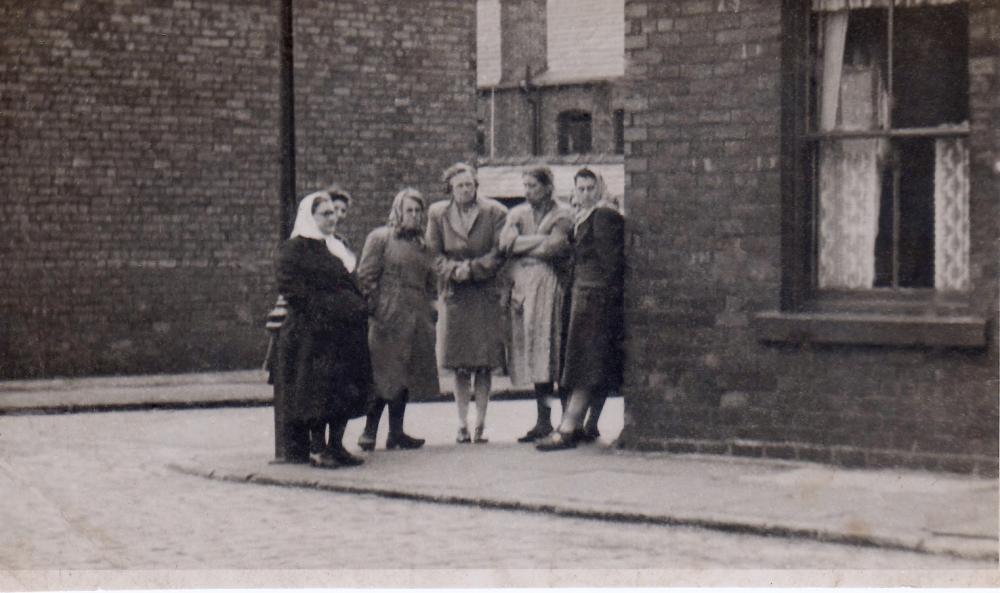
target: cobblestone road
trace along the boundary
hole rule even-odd
[[[745,536],[694,529],[612,523],[247,484],[224,483],[179,474],[167,468],[168,463],[185,460],[206,450],[231,450],[250,439],[270,438],[270,408],[187,411],[167,411],[0,418],[0,569],[279,569],[452,568],[863,569],[996,568],[992,565],[943,557],[775,538]]]

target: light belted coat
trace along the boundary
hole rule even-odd
[[[476,369],[501,367],[503,363],[503,354],[500,297],[496,277],[504,261],[498,247],[499,234],[505,222],[507,209],[496,200],[477,198],[478,211],[467,233],[453,200],[436,202],[429,207],[426,244],[433,257],[438,280],[439,310],[438,333],[442,367],[453,369]],[[468,266],[469,279],[458,280],[455,273],[463,266]]]

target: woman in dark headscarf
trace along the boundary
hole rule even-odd
[[[288,314],[279,334],[277,362],[277,385],[290,423],[306,427],[309,433],[309,460],[314,465],[327,468],[361,464],[363,460],[350,454],[343,446],[342,441],[347,422],[363,414],[372,390],[372,372],[367,340],[367,305],[352,275],[357,259],[336,232],[337,224],[346,214],[351,197],[336,185],[328,190],[310,194],[301,201],[291,238],[281,246],[278,261],[278,289],[288,302]],[[325,434],[329,425],[329,439]]]
[[[378,426],[383,409],[389,406],[389,430],[386,449],[414,449],[424,445],[424,440],[409,436],[403,430],[405,407],[410,395],[435,396],[439,391],[435,354],[434,324],[432,317],[435,278],[430,254],[425,245],[424,234],[426,225],[425,200],[415,188],[405,188],[395,196],[386,226],[375,229],[367,237],[357,272],[361,287],[369,302],[372,315],[369,331],[369,345],[373,363],[377,396],[368,412],[366,426],[358,442],[363,450],[374,450]]]
[[[574,179],[575,187],[573,202],[577,214],[572,236],[574,259],[574,266],[568,336],[560,386],[571,393],[558,428],[535,445],[540,450],[547,451],[574,447],[579,440],[588,438],[582,427],[587,410],[593,404],[593,432],[596,433],[596,420],[607,394],[620,388],[623,376],[624,303],[623,297],[625,264],[624,251],[624,217],[604,200],[603,182],[598,174],[586,168],[578,171]]]

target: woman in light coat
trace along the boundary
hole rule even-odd
[[[432,317],[435,278],[431,256],[426,247],[424,236],[426,224],[424,197],[415,188],[405,188],[395,196],[386,225],[373,230],[366,239],[357,273],[363,291],[368,300],[371,311],[368,339],[374,371],[377,396],[368,412],[366,426],[358,442],[363,450],[374,450],[378,426],[383,409],[389,405],[389,430],[385,448],[415,449],[423,445],[425,440],[408,436],[403,429],[406,404],[411,395],[434,396],[439,393],[435,349],[434,323]]]
[[[569,238],[573,225],[572,209],[554,200],[553,174],[547,166],[538,166],[527,169],[523,174],[526,202],[511,209],[500,238],[500,248],[508,257],[508,274],[512,284],[508,300],[509,310],[511,346],[508,352],[508,366],[513,384],[533,383],[535,388],[537,417],[534,425],[518,442],[532,442],[552,432],[551,410],[554,383],[559,380],[563,299],[568,278],[570,249]]]
[[[506,218],[507,209],[497,201],[478,197],[475,169],[463,162],[448,168],[443,175],[446,191],[452,199],[433,203],[428,210],[427,245],[434,259],[439,291],[439,336],[441,340],[441,366],[455,371],[455,394],[458,411],[459,428],[456,439],[458,443],[485,443],[484,427],[491,386],[491,370],[502,366],[501,311],[496,276],[504,261],[498,247],[498,239]],[[467,418],[474,378],[476,416],[473,434],[469,432]]]

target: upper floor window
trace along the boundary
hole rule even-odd
[[[592,117],[589,112],[574,110],[561,112],[558,117],[558,151],[561,155],[590,153],[592,145]]]
[[[966,138],[969,128],[968,5],[956,0],[813,0],[807,17],[799,22],[808,29],[799,47],[807,53],[805,75],[797,80],[806,87],[797,92],[797,154],[806,161],[798,163],[799,187],[808,197],[802,219],[810,222],[811,237],[804,238],[812,253],[811,284],[816,289],[933,288],[939,290],[966,290],[969,285],[969,151]]]

